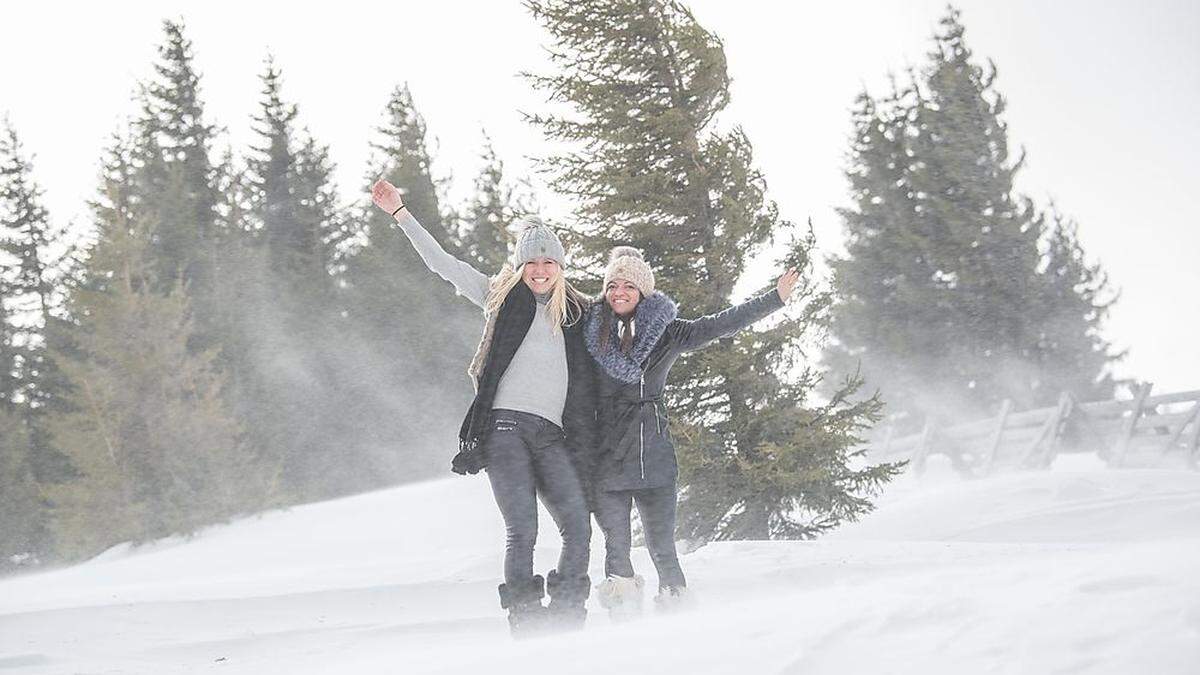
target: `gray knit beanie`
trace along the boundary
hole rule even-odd
[[[510,259],[511,264],[515,268],[538,257],[544,257],[554,260],[561,266],[565,266],[565,255],[564,248],[559,238],[551,228],[534,215],[516,219],[514,226],[518,231],[514,250]]]
[[[617,246],[612,249],[604,280],[605,289],[613,279],[623,279],[633,284],[643,296],[648,296],[653,294],[655,290],[655,280],[653,272],[648,264],[644,260],[640,251],[630,246]]]

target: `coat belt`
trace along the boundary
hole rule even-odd
[[[612,421],[605,445],[604,452],[612,453],[615,459],[620,460],[626,456],[632,447],[638,444],[641,431],[641,422],[640,415],[647,404],[652,405],[665,420],[665,408],[660,408],[663,398],[659,395],[647,397],[636,397],[616,396],[610,397],[603,403],[607,413],[606,418]]]

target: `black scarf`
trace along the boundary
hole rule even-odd
[[[510,290],[498,312],[489,349],[479,379],[477,392],[459,430],[460,452],[452,459],[452,470],[459,474],[476,474],[487,465],[481,443],[489,429],[493,401],[500,381],[525,337],[536,315],[536,299],[526,283],[518,283]]]

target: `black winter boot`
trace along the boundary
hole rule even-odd
[[[585,604],[590,592],[590,578],[586,575],[571,578],[560,576],[557,571],[550,571],[547,576],[547,590],[550,597],[550,602],[547,609],[549,622],[553,630],[575,630],[583,628],[587,614]]]
[[[545,629],[547,610],[541,603],[544,593],[543,577],[536,575],[523,585],[500,584],[498,588],[502,608],[508,610],[508,621],[513,637],[519,639],[537,635]]]

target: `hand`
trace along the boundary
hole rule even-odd
[[[381,179],[376,182],[372,187],[372,200],[379,208],[388,213],[391,214],[401,207],[403,203],[399,190],[388,181]]]
[[[799,273],[795,268],[787,270],[777,281],[777,291],[781,300],[785,303],[788,301],[796,286],[800,277]]]

